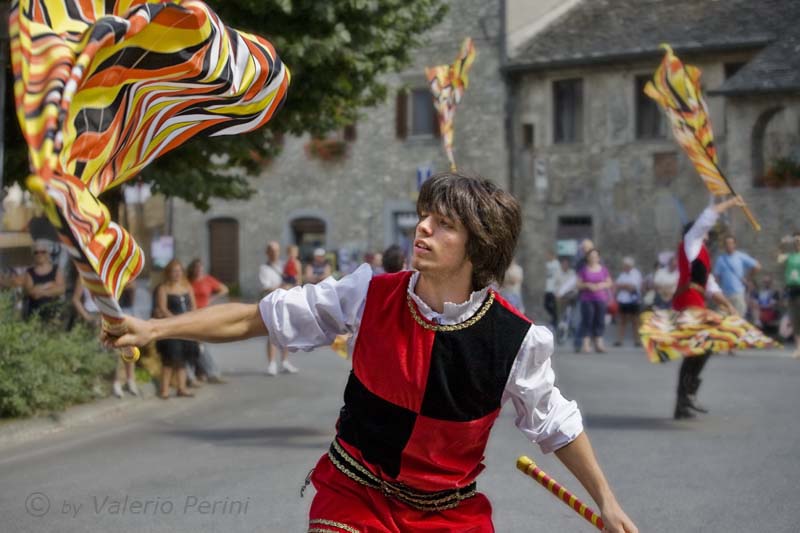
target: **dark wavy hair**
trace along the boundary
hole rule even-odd
[[[493,282],[502,283],[506,271],[513,259],[518,240],[522,222],[520,206],[515,198],[488,180],[455,172],[446,172],[435,175],[425,182],[421,189],[417,203],[417,213],[432,212],[459,220],[468,231],[466,250],[467,256],[473,266],[472,281],[473,290],[479,290]]]

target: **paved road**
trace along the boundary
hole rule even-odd
[[[150,400],[125,414],[62,432],[40,441],[0,451],[0,532],[124,532],[143,531],[240,532],[263,531],[283,533],[303,532],[310,498],[299,499],[299,489],[308,471],[330,443],[349,364],[328,350],[296,356],[300,375],[265,377],[261,342],[248,342],[214,348],[230,377],[229,385],[203,387],[195,399]],[[708,365],[701,397],[713,411],[700,422],[675,422],[670,419],[677,365],[651,366],[638,351],[625,349],[603,355],[557,354],[555,360],[562,390],[581,405],[595,449],[624,507],[645,532],[797,532],[800,512],[797,409],[800,404],[800,362],[783,357],[747,356],[714,358]],[[494,503],[497,532],[528,531],[580,532],[593,530],[553,497],[514,470],[515,457],[526,452],[538,460],[545,470],[583,497],[587,496],[551,456],[542,457],[513,426],[513,412],[506,408],[498,421],[487,454],[487,469],[478,482]]]

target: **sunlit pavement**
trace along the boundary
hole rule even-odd
[[[263,343],[259,340],[211,348],[227,372],[229,384],[204,386],[194,399],[149,400],[147,409],[138,408],[9,449],[0,453],[0,531],[18,532],[190,531],[195,532],[303,532],[313,488],[301,499],[299,490],[308,472],[330,442],[350,364],[327,349],[292,357],[301,373],[267,378]],[[714,357],[707,366],[699,397],[712,412],[694,421],[676,422],[671,419],[678,363],[651,365],[640,351],[626,346],[606,354],[577,354],[559,349],[554,358],[562,392],[580,404],[594,448],[623,506],[644,532],[795,532],[799,506],[796,488],[799,477],[797,408],[800,402],[800,361],[785,357],[785,352]],[[497,531],[592,531],[591,526],[513,466],[518,455],[528,454],[561,483],[589,502],[586,494],[553,456],[544,456],[515,429],[513,408],[506,407],[496,425],[478,487],[492,500]]]

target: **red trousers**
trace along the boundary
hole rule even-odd
[[[478,494],[461,502],[456,508],[442,511],[424,511],[418,510],[350,479],[333,465],[326,454],[319,461],[313,472],[311,480],[317,492],[312,502],[309,517],[309,533],[404,533],[408,532],[467,533],[494,533],[491,517],[491,505],[484,495]]]

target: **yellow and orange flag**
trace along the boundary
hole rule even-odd
[[[445,151],[453,171],[456,170],[453,148],[455,110],[468,86],[468,73],[475,58],[476,52],[472,39],[468,37],[463,42],[459,55],[452,65],[442,65],[426,68],[426,74],[434,100],[434,106],[437,112],[440,130]]]
[[[142,250],[123,228],[112,221],[108,210],[97,198],[101,193],[134,177],[149,163],[197,135],[232,135],[254,130],[269,121],[285,99],[290,76],[271,44],[265,39],[226,27],[213,11],[200,0],[149,1],[143,0],[20,0],[12,5],[9,27],[17,115],[28,147],[32,175],[27,179],[28,187],[36,194],[71,255],[82,278],[101,310],[105,328],[113,333],[123,317],[117,300],[126,284],[141,272],[144,260]]]
[[[661,106],[668,118],[676,140],[685,151],[699,173],[709,191],[714,195],[719,196],[736,194],[719,167],[717,154],[707,106],[702,94],[700,69],[691,65],[684,65],[668,45],[662,45],[666,53],[652,80],[645,85],[644,92]],[[760,226],[747,207],[742,206],[746,216],[756,230],[760,230]]]

